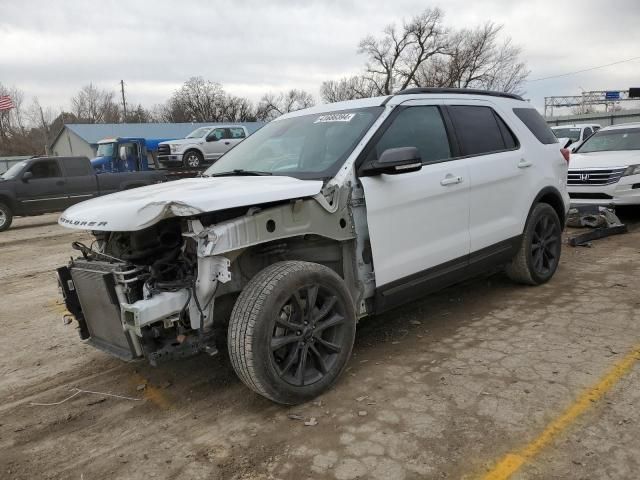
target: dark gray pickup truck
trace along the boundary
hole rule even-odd
[[[162,171],[149,171],[95,174],[88,157],[35,157],[16,164],[0,176],[0,231],[8,230],[14,216],[27,216],[60,211],[74,204],[94,197],[164,181],[167,179]]]

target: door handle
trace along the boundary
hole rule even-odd
[[[459,176],[455,176],[451,174],[447,174],[444,179],[441,180],[440,183],[443,186],[447,186],[461,183],[463,180],[463,178]]]
[[[525,160],[527,159],[521,158],[518,164],[518,168],[527,168],[533,165],[532,162]]]
[[[63,186],[66,182],[64,180],[60,180],[56,182],[56,185],[59,186]]]
[[[223,143],[225,143],[225,145],[229,145],[231,143],[227,141]]]

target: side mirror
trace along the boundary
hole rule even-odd
[[[25,172],[22,176],[22,181],[26,183],[31,179],[33,178],[33,173],[29,171],[27,172]]]
[[[382,174],[398,174],[419,171],[422,167],[422,162],[419,151],[416,147],[402,147],[398,148],[393,148],[385,150],[377,161],[374,161],[364,167],[361,171],[360,176],[372,176]]]
[[[212,133],[206,137],[206,141],[209,142],[214,142],[218,141],[218,139],[215,134]]]

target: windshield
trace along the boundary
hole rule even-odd
[[[209,175],[238,170],[264,172],[276,175],[292,176],[303,179],[317,179],[331,177],[335,174],[363,136],[383,110],[383,107],[371,107],[330,113],[318,113],[274,121],[266,125],[229,151],[206,171],[204,175]]]
[[[580,137],[581,128],[552,128],[554,135],[558,138],[568,138],[574,141],[578,140]]]
[[[7,180],[8,179],[14,178],[26,167],[27,163],[25,162],[21,162],[13,165],[5,172],[0,176],[0,178]]]
[[[105,144],[100,144],[98,145],[97,154],[98,157],[112,157],[113,155],[115,143],[103,143]]]
[[[608,151],[640,150],[640,127],[633,129],[622,129],[599,131],[586,140],[576,152],[584,153]]]
[[[201,138],[203,137],[210,131],[211,127],[202,127],[195,130],[186,136],[185,138]]]

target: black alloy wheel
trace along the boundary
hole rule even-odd
[[[280,377],[291,385],[299,386],[310,385],[320,380],[333,369],[343,345],[345,333],[345,316],[335,294],[327,289],[317,284],[312,284],[300,288],[287,299],[276,318],[271,343],[272,360]]]

